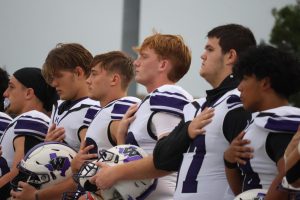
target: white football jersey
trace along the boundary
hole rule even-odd
[[[158,88],[147,96],[140,105],[135,115],[136,117],[134,121],[130,124],[126,141],[127,144],[131,144],[139,146],[143,149],[149,154],[153,154],[153,151],[156,144],[158,135],[151,130],[151,119],[155,113],[160,112],[169,113],[167,114],[178,116],[178,118],[183,118],[183,109],[186,104],[192,101],[192,96],[185,91],[181,87],[173,85],[165,85]],[[176,182],[177,173],[172,174],[158,179],[158,184],[155,191],[150,194],[147,199],[160,200],[169,199],[173,199]],[[170,130],[172,130],[176,127],[170,127]]]
[[[231,195],[226,196],[227,190],[229,186],[226,178],[224,162],[223,161],[223,153],[229,145],[229,143],[225,137],[222,129],[225,116],[231,110],[243,106],[239,97],[240,93],[236,88],[224,94],[221,98],[217,100],[212,107],[214,107],[214,115],[211,123],[208,124],[205,128],[206,132],[205,135],[200,135],[195,138],[190,145],[188,152],[184,154],[183,162],[180,168],[174,199],[186,200],[197,199],[207,199],[211,200],[234,199]],[[192,104],[188,104],[184,110],[184,115],[185,121],[192,120],[197,114],[201,112],[201,109],[197,110]],[[202,98],[197,101],[201,108],[204,103],[206,99]]]
[[[89,153],[99,153],[99,149],[109,149],[117,144],[112,140],[109,130],[110,125],[112,121],[117,120],[121,120],[128,109],[131,105],[140,103],[140,99],[133,97],[128,96],[113,101],[104,107],[101,108],[97,113],[95,117],[90,124],[86,134],[86,146],[94,144],[94,148]],[[88,119],[84,120],[88,122]]]
[[[10,116],[3,112],[0,112],[0,140],[1,138],[1,137],[3,134],[5,130],[12,120],[12,118]]]
[[[254,149],[253,158],[248,161],[246,165],[240,167],[245,175],[243,186],[243,191],[251,189],[258,188],[268,189],[276,176],[277,176],[278,172],[276,164],[269,156],[266,150],[266,143],[268,135],[272,132],[272,134],[280,133],[284,133],[293,135],[297,130],[300,123],[300,109],[295,107],[287,106],[284,106],[276,108],[267,110],[259,113],[256,113],[256,117],[245,131],[244,139],[248,139],[252,142],[248,145]]]
[[[100,102],[92,100],[88,98],[84,98],[73,102],[59,100],[57,105],[55,107],[52,112],[50,126],[55,123],[57,127],[64,127],[65,131],[65,137],[64,141],[70,146],[77,151],[79,150],[80,146],[80,138],[79,134],[80,132],[83,128],[87,128],[89,124],[90,123],[84,119],[88,119],[86,117],[88,109],[92,106],[100,106]],[[90,115],[92,116],[89,116],[92,120],[94,116]]]
[[[41,112],[34,110],[33,110],[22,114],[14,118],[8,126],[3,135],[1,139],[0,143],[2,147],[2,152],[3,152],[2,156],[6,161],[9,168],[11,168],[14,156],[15,150],[14,151],[13,141],[16,137],[21,136],[26,136],[28,135],[36,138],[41,140],[41,142],[43,141],[47,133],[49,122],[50,120],[48,116]]]

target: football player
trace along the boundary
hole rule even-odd
[[[134,61],[135,69],[135,80],[139,83],[145,86],[149,94],[147,95],[139,106],[134,106],[129,109],[121,121],[118,130],[117,142],[136,145],[145,150],[148,154],[152,154],[155,146],[158,140],[167,135],[177,126],[183,115],[183,107],[192,100],[192,96],[180,87],[175,85],[185,74],[189,69],[191,61],[191,54],[189,49],[184,42],[181,36],[156,33],[146,38],[140,47],[136,49],[139,54],[139,58]],[[129,180],[150,178],[157,177],[157,175],[167,175],[168,173],[156,170],[153,165],[152,156],[149,156],[140,160],[112,167],[100,163],[101,170],[90,180],[102,189],[110,188],[113,184],[119,180]],[[146,192],[144,197],[148,195],[147,199],[173,199],[173,194],[175,189],[176,177],[176,173],[173,173],[158,179],[157,187],[155,184]],[[153,192],[149,195],[152,190]]]
[[[288,199],[288,193],[277,189],[285,173],[284,160],[283,158],[284,152],[291,139],[296,132],[300,123],[300,109],[290,105],[288,99],[291,95],[299,91],[300,77],[300,64],[298,60],[289,54],[270,46],[259,46],[251,49],[244,54],[235,66],[234,71],[241,80],[238,88],[241,93],[241,99],[246,110],[253,112],[253,119],[249,125],[239,136],[234,139],[229,148],[225,151],[224,156],[227,177],[233,192],[237,195],[241,192],[258,188],[269,189],[264,199],[281,200]]]

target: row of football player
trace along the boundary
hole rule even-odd
[[[41,129],[30,131],[27,122],[33,123],[40,120],[35,114],[20,112],[13,112],[12,92],[18,84],[22,86],[17,93],[25,95],[20,103],[25,102],[29,94],[36,91],[37,84],[28,86],[16,73],[11,77],[8,90],[4,94],[11,102],[7,110],[19,115],[4,133],[1,139],[4,159],[7,154],[3,144],[14,144],[14,160],[11,164],[10,176],[3,175],[0,180],[11,180],[17,173],[17,165],[34,139],[44,136],[46,141],[64,141],[79,152],[72,162],[73,173],[77,172],[84,161],[99,157],[102,149],[108,149],[114,145],[127,143],[139,146],[151,155],[137,161],[115,166],[108,166],[102,163],[96,164],[102,169],[89,181],[99,189],[106,190],[122,180],[131,180],[153,178],[158,178],[157,185],[147,197],[147,199],[231,199],[243,191],[256,188],[265,188],[269,190],[266,199],[285,199],[289,194],[276,189],[284,175],[283,152],[299,126],[300,110],[289,106],[287,97],[298,91],[300,71],[299,63],[290,55],[268,46],[255,47],[255,39],[250,29],[234,24],[230,24],[213,28],[208,34],[208,39],[204,52],[201,57],[203,61],[199,73],[214,89],[207,91],[207,97],[194,101],[188,93],[175,84],[189,69],[191,58],[189,49],[180,36],[156,34],[147,38],[137,50],[140,56],[134,63],[126,56],[119,52],[112,52],[94,57],[91,66],[91,55],[79,44],[61,44],[49,53],[43,67],[44,77],[56,90],[61,100],[52,112],[50,129],[45,132]],[[77,189],[74,180],[70,178],[54,186],[38,189],[19,181],[20,191],[11,191],[13,199],[60,199],[63,192]],[[145,86],[149,94],[142,102],[133,97],[126,97],[126,89],[132,76],[135,70],[135,80]],[[2,142],[10,128],[15,129],[10,143]],[[126,195],[133,195],[135,188]],[[86,81],[90,68],[92,73]],[[177,180],[175,171],[180,171]],[[210,188],[218,188],[213,193]],[[101,108],[96,105],[101,101]],[[87,96],[98,101],[89,100]],[[177,186],[174,196],[176,178]],[[293,146],[292,150],[298,149]]]

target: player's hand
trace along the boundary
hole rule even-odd
[[[126,135],[127,135],[128,128],[131,122],[133,122],[135,118],[135,115],[134,115],[138,108],[138,104],[135,104],[131,106],[130,107],[125,114],[120,122],[118,126],[116,137],[118,145],[119,144],[124,144]]]
[[[27,183],[20,181],[19,180],[18,187],[22,188],[22,190],[21,191],[17,191],[11,190],[10,195],[11,193],[11,199],[15,200],[35,200],[35,194],[37,191],[37,189]]]
[[[63,142],[63,141],[65,137],[65,131],[63,127],[59,127],[57,128],[55,124],[52,124],[48,131],[48,133],[46,135],[45,142],[51,141],[62,142]]]
[[[243,131],[232,141],[229,147],[224,153],[224,159],[229,162],[232,163],[238,163],[244,165],[246,164],[246,160],[253,158],[253,148],[248,145],[249,143],[250,145],[250,140],[244,139],[243,138],[245,134],[245,132]]]
[[[118,174],[114,167],[112,167],[102,162],[96,162],[97,166],[100,167],[96,175],[93,176],[90,180],[91,183],[96,185],[98,189],[107,190],[105,189],[110,189],[118,180],[117,174]]]
[[[71,167],[72,171],[73,174],[78,172],[80,169],[83,163],[88,160],[97,159],[97,154],[88,154],[89,151],[94,148],[94,145],[90,145],[85,147],[84,148],[79,150],[79,151],[74,158],[71,163]]]
[[[204,110],[193,119],[189,125],[188,129],[188,133],[190,138],[193,139],[198,135],[205,134],[205,130],[204,127],[212,121],[212,117],[214,116],[214,109],[212,108],[205,108]]]

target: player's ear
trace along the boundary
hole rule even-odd
[[[225,64],[228,65],[234,65],[232,64],[236,63],[237,59],[237,54],[236,50],[232,49],[230,49],[225,55]]]
[[[120,83],[121,79],[120,75],[117,73],[113,73],[111,77],[111,85],[116,85]]]
[[[75,76],[81,77],[86,75],[85,74],[85,73],[83,69],[81,68],[83,67],[77,66],[76,66],[74,70],[74,72]]]

